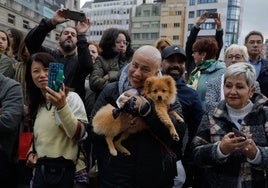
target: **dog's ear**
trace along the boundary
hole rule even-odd
[[[175,102],[176,98],[177,91],[176,87],[176,83],[174,79],[170,76],[168,75],[166,75],[162,77],[167,84],[169,88],[169,90],[171,97],[170,102],[173,103]]]
[[[150,77],[146,79],[144,85],[143,92],[144,94],[148,94],[151,93],[151,89],[154,78],[155,77]]]

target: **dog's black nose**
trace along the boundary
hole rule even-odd
[[[158,96],[158,100],[161,101],[162,100],[162,96]]]

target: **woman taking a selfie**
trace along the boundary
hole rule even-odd
[[[78,94],[72,92],[68,92],[63,83],[58,93],[55,91],[48,87],[49,64],[56,61],[49,53],[39,53],[33,54],[31,62],[27,64],[26,71],[26,83],[29,99],[29,113],[31,121],[30,123],[33,127],[34,138],[29,152],[27,156],[27,165],[35,168],[33,177],[31,183],[33,187],[43,188],[48,187],[54,187],[55,180],[62,182],[55,187],[73,187],[74,181],[78,179],[82,181],[77,183],[86,183],[87,181],[85,174],[85,164],[80,160],[81,152],[79,152],[78,142],[85,136],[85,128],[84,126],[87,122],[86,112],[82,101]],[[56,166],[66,162],[71,165],[70,166],[69,170],[66,164],[61,170],[59,166]],[[47,166],[48,159],[54,163],[52,166]],[[62,171],[65,167],[67,168],[63,171]],[[58,160],[60,157],[60,163]],[[52,173],[54,170],[56,173]],[[61,178],[61,172],[63,175]]]
[[[224,91],[225,99],[219,103],[212,117],[204,116],[193,142],[194,151],[193,151],[195,163],[204,169],[203,184],[201,187],[212,188],[219,187],[217,188],[236,187],[243,188],[250,187],[254,188],[263,187],[267,187],[266,177],[266,172],[268,169],[268,152],[267,148],[268,144],[268,110],[267,105],[268,99],[259,93],[255,93],[255,88],[254,84],[256,80],[255,70],[254,67],[247,63],[237,63],[227,67],[224,77]],[[235,132],[241,132],[239,135]],[[241,135],[245,134],[246,138]]]

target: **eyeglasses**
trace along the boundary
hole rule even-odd
[[[247,42],[249,43],[247,44],[251,44],[252,45],[256,43],[258,45],[262,44],[262,41],[260,40],[255,40],[257,41],[251,40]]]
[[[124,40],[116,40],[115,43],[118,44],[122,44],[128,46],[129,44],[129,42]]]
[[[230,54],[225,57],[229,60],[233,60],[231,59],[235,58],[235,60],[239,60],[243,58],[243,55],[238,54],[234,55]]]

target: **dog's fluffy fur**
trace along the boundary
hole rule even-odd
[[[142,130],[146,128],[146,126],[144,122],[141,117],[136,117],[129,121],[132,121],[134,125],[123,131],[123,132],[119,139],[114,142],[113,141],[114,137],[120,133],[122,132],[122,127],[125,125],[121,125],[128,122],[124,122],[126,119],[128,115],[126,112],[121,112],[118,118],[114,119],[112,111],[116,108],[111,105],[112,104],[108,104],[104,106],[97,112],[92,121],[93,129],[94,132],[101,135],[104,135],[111,155],[116,156],[117,154],[117,150],[128,155],[130,155],[130,153],[126,148],[121,145],[121,142],[126,139],[129,135],[129,134],[133,134]]]
[[[174,79],[170,76],[166,75],[165,76],[159,77],[149,77],[145,82],[143,90],[143,94],[148,98],[149,98],[153,101],[155,105],[155,109],[159,118],[165,125],[169,130],[171,135],[174,140],[179,141],[179,136],[177,133],[173,123],[172,122],[168,114],[173,115],[178,121],[183,122],[184,122],[183,118],[178,114],[174,111],[169,111],[168,107],[169,105],[174,103],[176,99],[177,90],[176,87],[176,83]]]
[[[94,132],[101,135],[104,135],[111,155],[116,156],[117,154],[117,150],[130,156],[130,152],[126,148],[121,145],[121,142],[126,139],[129,135],[145,129],[146,125],[141,117],[136,117],[130,121],[134,122],[134,126],[130,126],[128,129],[124,130],[122,134],[119,139],[113,142],[115,136],[122,132],[122,124],[126,123],[126,117],[129,115],[125,112],[121,112],[118,118],[114,119],[113,115],[113,111],[114,107],[108,103],[100,109],[93,118],[92,123]],[[171,76],[164,76],[162,77],[151,77],[146,79],[143,91],[143,93],[146,97],[151,99],[154,103],[157,114],[162,122],[166,125],[169,130],[171,135],[174,140],[179,140],[179,137],[172,122],[169,117],[168,113],[174,115],[178,121],[183,122],[183,119],[174,111],[168,112],[168,105],[174,103],[176,98],[176,84],[174,80]]]

